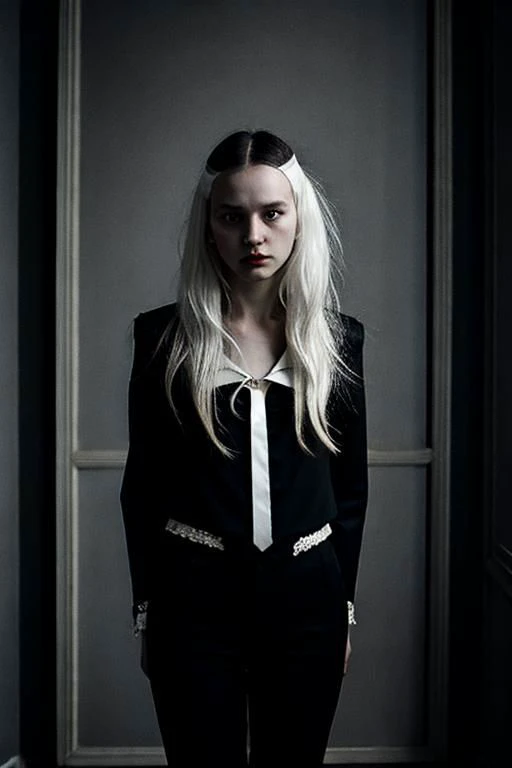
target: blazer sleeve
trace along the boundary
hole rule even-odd
[[[163,387],[161,366],[155,353],[158,342],[157,336],[142,313],[135,318],[133,334],[134,343],[132,368],[128,388],[128,417],[129,447],[121,485],[120,497],[131,580],[135,634],[144,629],[147,605],[151,595],[153,580],[151,565],[154,561],[158,522],[157,518],[159,474],[158,465],[158,423],[162,415]]]
[[[338,413],[335,422],[339,431],[340,453],[331,455],[330,464],[332,485],[335,497],[337,516],[331,524],[333,531],[333,540],[343,577],[348,601],[354,602],[359,562],[368,496],[367,434],[363,358],[364,326],[355,318],[349,318],[348,326],[345,336],[345,357],[356,378],[344,387],[343,396],[337,398],[336,409]]]

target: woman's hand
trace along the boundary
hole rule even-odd
[[[345,653],[344,668],[344,674],[348,673],[347,672],[348,666],[348,662],[352,651],[351,647],[350,634],[350,630],[349,628],[347,635],[347,640]]]

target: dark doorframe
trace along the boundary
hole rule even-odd
[[[486,139],[484,115],[487,59],[487,30],[485,2],[470,4],[454,0],[452,13],[453,153],[453,304],[451,511],[449,743],[449,763],[475,765],[479,749],[474,737],[479,733],[480,667],[482,652],[482,584],[483,562],[482,537],[484,434],[484,393],[485,329],[483,308],[486,300],[485,262],[482,257],[485,241],[485,144]]]
[[[55,765],[55,426],[55,230],[58,1],[23,0],[20,4],[20,103],[19,163],[19,441],[20,673],[20,751],[28,767]]]
[[[482,717],[482,766],[496,768],[510,762],[510,726],[512,722],[512,525],[511,503],[512,491],[512,361],[510,337],[512,329],[512,223],[510,214],[512,167],[510,140],[512,129],[512,111],[510,99],[512,8],[508,0],[495,0],[489,14],[490,41],[488,57],[487,141],[487,231],[485,257],[488,279],[487,312],[486,421],[487,449],[484,527],[485,548],[482,685],[481,707]]]
[[[512,426],[512,361],[509,337],[512,329],[510,248],[512,241],[510,206],[510,181],[512,177],[510,84],[512,11],[507,0],[480,1],[472,4],[453,0],[453,213],[453,326],[452,505],[450,685],[450,763],[498,768],[510,761],[510,726],[512,719],[512,529],[510,509],[512,457],[510,433],[502,425]]]

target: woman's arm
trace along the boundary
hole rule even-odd
[[[347,330],[345,337],[347,361],[357,380],[348,384],[342,398],[336,404],[337,416],[334,420],[336,429],[341,433],[337,436],[341,450],[340,454],[331,457],[331,479],[337,507],[337,517],[331,524],[333,531],[333,542],[337,553],[349,603],[349,620],[355,624],[353,607],[368,495],[367,436],[365,394],[363,372],[363,353],[364,331],[363,325],[354,318],[346,318]]]
[[[155,356],[157,340],[145,313],[138,315],[134,322],[134,351],[128,393],[129,448],[122,481],[120,495],[132,587],[134,628],[137,635],[145,626],[146,611],[151,592],[152,579],[151,566],[155,559],[155,544],[157,531],[156,514],[158,507],[157,492],[160,479],[158,475],[158,425],[162,417],[161,409],[162,397],[161,369]]]

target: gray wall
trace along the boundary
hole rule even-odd
[[[17,222],[18,110],[18,27],[19,15],[18,0],[4,0],[0,5],[0,347],[1,353],[0,376],[0,593],[0,764],[19,752],[18,725],[18,571],[17,436]]]

